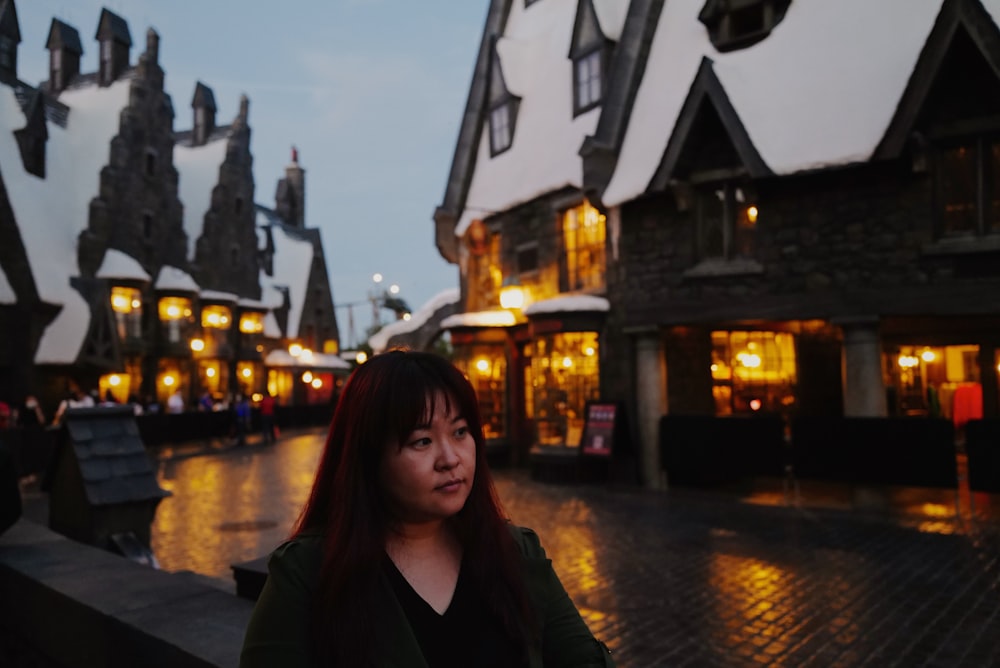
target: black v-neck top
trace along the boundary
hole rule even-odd
[[[390,559],[385,558],[386,575],[414,633],[429,668],[466,668],[473,666],[484,668],[514,668],[527,665],[503,631],[501,624],[491,615],[469,576],[463,559],[452,600],[441,616],[416,592]]]

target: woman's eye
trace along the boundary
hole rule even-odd
[[[409,444],[413,447],[425,447],[431,445],[431,439],[427,437],[423,437],[425,438],[420,438],[412,440]]]
[[[455,432],[456,436],[461,437],[465,436],[469,433],[469,429],[466,425],[458,428]]]

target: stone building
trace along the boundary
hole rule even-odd
[[[125,19],[104,8],[96,32],[98,59],[96,72],[82,72],[84,50],[77,29],[55,18],[48,34],[50,78],[36,87],[17,79],[16,58],[20,32],[13,0],[0,3],[0,124],[0,348],[0,396],[15,402],[27,392],[40,394],[53,406],[71,382],[124,400],[131,396],[164,400],[179,387],[189,402],[207,391],[220,398],[231,392],[274,392],[292,398],[292,375],[303,363],[277,356],[273,365],[266,359],[294,342],[314,352],[317,373],[345,367],[334,355],[339,337],[319,231],[304,226],[304,172],[295,155],[279,186],[275,210],[255,203],[248,100],[244,97],[232,123],[218,123],[213,90],[199,81],[193,93],[191,130],[176,130],[174,103],[164,89],[164,71],[159,60],[159,35],[150,28],[136,64],[130,63],[131,35]],[[293,183],[297,213],[287,214],[289,182]]]
[[[592,397],[625,402],[642,446],[642,478],[651,485],[658,479],[657,426],[660,415],[754,415],[936,416],[960,420],[1000,414],[997,379],[1000,362],[1000,236],[996,203],[1000,86],[998,0],[901,0],[812,3],[799,0],[633,0],[627,4],[592,0],[496,0],[491,5],[444,200],[434,215],[438,248],[461,268],[461,314],[445,322],[468,364],[507,365],[497,377],[506,436],[518,449],[551,442],[573,447],[584,402]],[[501,290],[517,283],[524,290],[522,308],[503,309]],[[594,350],[596,361],[574,391],[572,378],[587,360],[578,350]]]

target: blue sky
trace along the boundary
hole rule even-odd
[[[152,26],[160,35],[160,60],[175,109],[175,130],[191,128],[191,98],[198,79],[214,89],[220,123],[229,123],[237,113],[240,93],[249,96],[257,203],[273,206],[276,181],[283,176],[294,143],[306,172],[307,224],[321,229],[336,303],[365,300],[376,271],[401,287],[401,296],[415,309],[443,289],[458,286],[458,268],[445,262],[436,251],[431,217],[436,206],[441,203],[489,0],[291,0],[281,4],[256,0],[15,0],[22,34],[19,56],[19,78],[33,84],[48,78],[46,40],[51,19],[57,17],[78,29],[84,49],[81,70],[96,71],[98,50],[94,36],[102,6],[126,19],[133,39],[132,64],[145,47],[145,31]],[[354,307],[357,334],[362,335],[370,319],[370,308]],[[337,309],[342,341],[349,339],[347,310]]]

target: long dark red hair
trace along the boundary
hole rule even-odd
[[[373,604],[385,555],[385,535],[393,521],[378,482],[379,463],[389,447],[398,447],[417,425],[429,423],[434,398],[441,395],[467,422],[476,446],[476,471],[470,494],[462,510],[450,520],[463,549],[470,576],[497,620],[515,645],[526,651],[531,617],[519,565],[519,551],[511,535],[486,462],[485,443],[475,392],[463,374],[444,358],[430,353],[396,350],[375,356],[355,370],[346,383],[336,409],[311,493],[292,535],[319,533],[322,537],[323,560],[319,586],[314,603],[313,636],[318,660],[345,666],[368,666],[372,663],[376,614]]]

